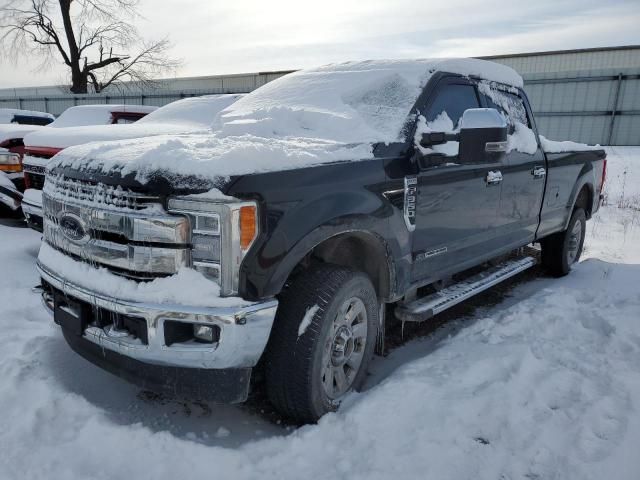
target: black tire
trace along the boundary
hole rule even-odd
[[[336,388],[333,376],[329,382],[326,368],[339,369],[333,363],[335,342],[342,327],[333,327],[340,311],[348,303],[353,316],[356,303],[358,312],[366,311],[366,320],[363,314],[357,314],[360,338],[353,337],[351,342],[353,355],[362,356],[357,370],[350,367],[347,360],[342,368],[351,374],[351,386],[347,392],[361,388],[366,378],[367,370],[373,353],[378,325],[378,303],[374,287],[368,277],[363,273],[332,265],[320,265],[300,274],[287,284],[281,295],[275,323],[267,346],[265,357],[265,386],[268,397],[277,410],[287,417],[299,423],[313,423],[326,413],[337,409],[344,394],[334,398],[327,394],[326,388]],[[308,311],[313,315],[306,329],[300,325]],[[366,322],[366,334],[362,334],[362,325]],[[328,386],[322,382],[327,379]],[[346,358],[346,354],[339,359]]]
[[[556,277],[561,277],[566,275],[570,272],[572,265],[578,261],[582,253],[586,230],[586,216],[585,211],[581,208],[576,208],[572,215],[566,230],[545,238],[541,241],[542,253],[542,263],[547,272]],[[579,230],[580,238],[576,240],[575,236],[576,230]]]

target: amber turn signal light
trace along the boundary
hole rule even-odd
[[[240,209],[240,245],[243,250],[247,250],[255,238],[257,231],[257,210],[255,206],[242,206]]]

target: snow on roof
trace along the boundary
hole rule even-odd
[[[398,140],[411,108],[432,74],[437,71],[473,76],[514,86],[522,87],[522,78],[511,68],[491,62],[474,59],[425,59],[421,60],[384,60],[340,63],[292,73],[267,84],[234,104],[221,113],[219,128],[224,136],[250,133],[259,136],[284,136],[311,137],[347,143],[370,142],[392,142]]]
[[[599,144],[594,146],[571,141],[558,141],[550,140],[541,135],[539,136],[542,148],[547,153],[559,153],[574,152],[596,150],[602,150],[602,148]]]
[[[27,147],[43,147],[64,148],[89,142],[116,140],[120,140],[166,134],[174,135],[209,130],[216,115],[243,95],[213,95],[189,98],[173,102],[158,109],[132,124],[119,124],[97,125],[48,129],[41,129],[25,137],[24,142]]]
[[[111,123],[112,117],[111,113],[150,113],[159,108],[154,106],[130,105],[106,104],[104,105],[83,105],[71,107],[64,111],[49,127],[56,128],[62,128],[75,126],[92,125],[105,125]]]
[[[67,150],[56,157],[59,164],[100,169],[104,171],[119,170],[123,173],[137,172],[139,180],[144,182],[148,175],[160,170],[170,174],[184,175],[195,174],[209,178],[263,171],[275,171],[316,165],[329,162],[358,160],[372,158],[374,143],[403,141],[403,129],[411,110],[423,88],[435,72],[446,72],[477,77],[518,87],[522,86],[522,78],[509,67],[477,59],[423,59],[419,60],[384,60],[340,63],[293,73],[266,84],[222,111],[214,121],[214,134],[171,137],[164,136],[134,141],[84,145]]]
[[[245,96],[244,94],[224,94],[220,95],[209,95],[187,98],[170,103],[156,110],[137,122],[138,125],[143,124],[169,124],[192,125],[198,127],[210,127],[219,112],[235,102]]]
[[[6,108],[0,108],[0,124],[4,124],[11,123],[15,115],[21,115],[34,117],[45,118],[52,120],[56,118],[51,114],[43,112],[27,110]]]

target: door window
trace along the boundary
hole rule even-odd
[[[476,91],[474,86],[466,84],[446,84],[443,88],[439,88],[433,101],[429,107],[425,116],[428,122],[432,122],[439,117],[442,118],[443,111],[451,121],[455,129],[458,125],[459,121],[465,110],[473,108],[479,108],[480,106]]]

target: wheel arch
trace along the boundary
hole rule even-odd
[[[368,275],[380,300],[387,300],[392,299],[395,288],[396,277],[393,262],[393,256],[385,240],[376,233],[365,230],[351,230],[327,232],[320,229],[309,236],[305,241],[298,244],[297,251],[292,251],[285,271],[279,272],[277,276],[281,279],[275,287],[278,291],[291,277],[309,268],[318,262],[336,265],[360,271]],[[304,249],[299,247],[305,245]]]
[[[589,175],[592,171],[591,170],[579,176],[574,186],[570,200],[567,205],[567,210],[568,210],[564,224],[564,229],[567,228],[572,214],[576,207],[580,207],[584,209],[587,220],[591,218],[594,208],[595,190],[593,182]]]
[[[593,186],[589,183],[582,185],[582,187],[575,198],[574,206],[572,210],[574,210],[579,207],[584,209],[587,219],[591,218],[592,213],[593,209],[593,201],[594,193]]]
[[[373,233],[364,231],[351,231],[333,235],[317,245],[309,252],[312,258],[327,263],[350,268],[360,271],[368,275],[374,287],[379,298],[388,299],[391,295],[394,280],[394,270],[390,263],[391,255],[383,239]]]

